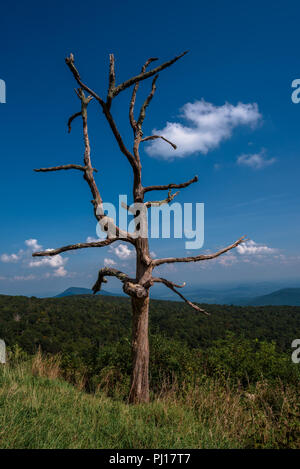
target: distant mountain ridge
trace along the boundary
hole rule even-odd
[[[199,303],[216,304],[222,304],[246,306],[265,306],[269,305],[278,306],[300,306],[300,288],[283,288],[264,295],[254,296],[256,292],[250,288],[242,287],[238,287],[225,290],[212,290],[192,287],[191,289],[186,289],[186,296],[191,300]],[[54,297],[58,298],[79,295],[93,295],[93,291],[91,289],[79,287],[71,287]],[[167,292],[164,294],[157,291],[157,294],[153,294],[153,299],[158,299],[171,301],[176,299],[175,297]],[[102,290],[96,295],[109,296],[126,296],[121,293],[114,293]],[[251,297],[251,292],[254,297]]]
[[[79,287],[70,287],[61,293],[55,296],[55,298],[56,298],[79,295],[93,295],[93,291],[91,289]],[[120,296],[113,293],[108,292],[104,290],[101,290],[98,294],[102,295],[103,296]]]
[[[247,300],[242,304],[257,306],[275,305],[278,306],[300,306],[300,288],[285,288],[273,292],[269,294],[265,295],[259,296],[255,298]]]
[[[205,288],[192,286],[190,287],[185,287],[185,295],[189,300],[200,303],[213,304],[242,305],[240,306],[247,305],[258,305],[262,304],[277,305],[288,305],[295,306],[299,305],[297,293],[300,289],[282,285],[278,285],[266,282],[251,284],[242,284],[226,288],[224,285],[221,289],[213,288]],[[174,296],[172,292],[160,290],[161,291],[156,290],[157,294],[152,296],[158,299],[173,300]]]

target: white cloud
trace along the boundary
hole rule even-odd
[[[277,249],[271,248],[265,245],[260,245],[253,241],[254,240],[250,240],[237,246],[237,252],[242,255],[248,255],[267,254],[271,254],[277,252]]]
[[[68,273],[63,266],[60,266],[59,268],[54,271],[53,276],[56,277],[65,277],[67,274]]]
[[[150,251],[150,255],[152,258],[156,258],[157,256],[157,255],[154,251]]]
[[[58,268],[62,266],[67,262],[68,258],[62,258],[62,256],[58,254],[58,255],[51,257],[42,257],[41,259],[37,260],[31,260],[29,263],[29,267],[34,267],[49,266],[54,268]],[[48,249],[46,250],[50,250],[52,249]]]
[[[238,260],[236,255],[232,253],[228,252],[221,256],[220,257],[218,260],[219,264],[220,264],[224,266],[231,266],[231,265],[236,263]]]
[[[21,250],[16,254],[2,254],[0,258],[2,262],[17,262],[22,260],[24,266],[32,268],[47,267],[54,269],[51,273],[47,273],[44,275],[47,279],[52,276],[59,277],[65,277],[68,273],[64,267],[69,258],[63,258],[60,254],[52,257],[44,257],[37,259],[31,259],[32,251],[37,251],[43,248],[38,244],[38,240],[32,238],[24,241],[28,249],[26,250]],[[35,278],[32,274],[27,276],[16,276],[12,279],[19,280],[30,280]],[[52,249],[47,249],[48,251]]]
[[[29,252],[22,249],[21,249],[17,252],[19,253],[6,254],[6,253],[2,254],[0,258],[2,262],[8,263],[13,262],[17,262],[23,258],[26,254],[26,253],[29,254]],[[30,251],[36,251],[42,248],[43,247],[38,244],[36,239],[29,239],[24,241],[26,242],[25,243],[28,248],[30,248]]]
[[[13,280],[18,281],[27,281],[34,280],[36,277],[34,275],[30,274],[31,275],[23,276],[15,276],[14,275]]]
[[[104,265],[107,266],[112,266],[116,265],[116,263],[113,259],[109,258],[104,258]]]
[[[265,157],[265,150],[261,150],[261,152],[252,154],[244,154],[240,155],[237,159],[237,164],[240,165],[247,166],[253,169],[261,169],[268,166],[272,165],[276,160],[275,158],[269,158]]]
[[[241,125],[254,126],[262,118],[256,103],[249,104],[239,103],[235,106],[227,102],[222,106],[216,106],[203,100],[192,103],[188,103],[184,105],[180,116],[188,122],[186,126],[178,122],[167,122],[166,126],[160,130],[154,129],[152,133],[163,136],[177,145],[177,150],[172,149],[170,145],[160,139],[152,141],[146,148],[147,153],[151,156],[156,156],[167,159],[177,157],[183,157],[199,152],[205,154],[209,151],[216,148],[222,141],[230,137],[234,128]]]
[[[41,249],[42,247],[43,246],[39,245],[36,239],[27,239],[29,240],[25,240],[25,244],[30,248],[33,250],[31,251],[37,251]]]
[[[101,240],[100,238],[96,238],[92,237],[88,236],[90,237],[87,237],[86,242],[88,243],[101,241]]]
[[[12,253],[14,254],[2,254],[1,257],[1,261],[7,263],[16,262],[21,259],[21,254],[16,254]]]
[[[284,256],[278,253],[278,249],[271,248],[266,245],[259,244],[252,240],[251,240],[239,245],[234,249],[225,253],[222,255],[212,260],[189,265],[191,269],[212,269],[216,265],[220,265],[224,267],[230,267],[237,264],[243,263],[247,263],[259,265],[262,265],[267,262],[271,263],[280,261],[282,264]]]
[[[121,244],[116,247],[111,246],[109,250],[115,254],[118,258],[122,260],[126,260],[133,257],[134,255],[134,251],[131,249],[125,244]]]
[[[47,279],[52,276],[57,277],[65,277],[68,273],[64,266],[67,262],[69,258],[64,258],[59,254],[52,257],[43,257],[38,259],[30,260],[28,264],[29,267],[37,268],[42,267],[49,267],[55,270],[51,273],[47,272],[45,275]],[[26,244],[34,250],[43,248],[38,244],[36,239],[26,240]],[[53,249],[45,249],[49,251]]]

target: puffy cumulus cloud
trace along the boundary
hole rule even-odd
[[[262,262],[267,263],[282,263],[287,257],[277,251],[279,249],[271,248],[266,245],[259,244],[252,240],[250,240],[244,243],[214,259],[202,262],[192,263],[188,266],[193,270],[204,269],[213,269],[217,264],[225,268],[240,264],[247,264],[245,263],[260,265]],[[205,254],[209,254],[211,251],[205,251]]]
[[[42,246],[38,244],[37,240],[35,239],[27,239],[29,240],[25,240],[25,242],[26,246],[27,246],[33,251],[37,251],[43,248],[42,247]]]
[[[53,274],[54,277],[63,277],[67,276],[68,273],[66,269],[62,266],[61,266],[55,270]]]
[[[271,248],[266,245],[260,245],[255,242],[256,241],[250,240],[242,244],[238,245],[236,249],[239,254],[243,255],[272,254],[277,252],[277,249]]]
[[[154,129],[152,133],[163,136],[178,146],[176,151],[169,145],[161,139],[153,140],[146,148],[148,155],[159,157],[166,159],[178,157],[181,158],[196,153],[201,153],[205,154],[219,146],[222,141],[229,138],[232,134],[233,129],[238,126],[255,126],[262,117],[259,111],[256,103],[249,104],[239,103],[235,106],[227,102],[222,106],[216,106],[203,100],[192,103],[188,103],[183,106],[180,117],[187,121],[187,125],[177,122],[167,122],[166,126],[160,130]]]
[[[104,258],[104,265],[107,266],[112,266],[116,265],[116,263],[113,259],[109,258]]]
[[[21,260],[32,251],[36,251],[41,249],[42,247],[43,246],[39,245],[36,239],[29,239],[24,241],[25,245],[30,249],[26,251],[22,249],[19,250],[18,253],[7,254],[5,253],[0,256],[1,261],[7,263],[13,262],[17,262]]]
[[[118,258],[122,260],[126,260],[132,258],[134,255],[134,251],[127,246],[127,244],[119,244],[117,247],[111,246],[109,250],[115,254]]]
[[[66,276],[68,273],[64,267],[69,258],[62,258],[62,256],[58,255],[51,257],[44,257],[37,259],[32,259],[32,252],[37,251],[42,249],[42,245],[38,244],[37,239],[32,238],[24,241],[28,249],[23,251],[22,249],[16,254],[2,254],[0,258],[2,262],[17,262],[22,261],[23,266],[31,268],[48,267],[52,268],[54,271],[45,274],[45,277],[52,277],[50,276],[62,277]],[[16,280],[24,280],[36,278],[33,276],[20,276],[15,277]]]
[[[52,275],[55,277],[65,277],[68,273],[64,266],[68,260],[68,258],[64,258],[60,255],[55,255],[57,256],[49,257],[44,257],[38,260],[31,260],[29,263],[29,267],[40,268],[38,267],[43,267],[47,266],[52,268],[55,269]],[[46,250],[50,250],[52,249],[48,249]],[[48,275],[51,276],[51,274]]]
[[[43,257],[37,260],[31,260],[29,263],[29,267],[34,267],[49,266],[55,268],[62,266],[67,262],[67,258],[62,258],[62,256],[58,254],[58,255],[51,257]],[[48,249],[46,250],[50,250],[52,249]]]
[[[237,159],[237,164],[241,166],[246,166],[256,170],[264,168],[271,165],[275,163],[276,159],[274,158],[267,158],[265,155],[265,150],[260,150],[262,151],[258,153],[248,154],[244,154],[240,155]]]
[[[3,253],[0,258],[2,262],[6,263],[17,262],[21,259],[22,255],[22,254],[9,254]]]

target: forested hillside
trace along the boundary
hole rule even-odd
[[[88,351],[130,336],[131,319],[130,300],[118,297],[84,296],[44,299],[0,295],[0,336],[9,345],[17,344],[30,353],[34,352],[40,345],[43,351],[52,353],[76,351]],[[215,340],[225,337],[227,331],[231,331],[238,336],[276,342],[279,351],[290,352],[292,341],[300,336],[300,307],[273,306],[257,307],[244,307],[221,305],[204,305],[211,314],[208,318],[192,310],[182,302],[152,300],[150,314],[150,333],[162,333],[168,337],[176,338],[187,343],[191,347],[208,348]]]
[[[245,307],[209,305],[205,306],[211,315],[206,317],[188,308],[182,302],[152,301],[150,315],[150,381],[151,405],[133,407],[127,405],[131,374],[130,302],[127,298],[82,296],[46,299],[0,296],[0,337],[5,339],[8,346],[8,365],[0,369],[0,423],[5,436],[0,442],[0,447],[45,448],[91,447],[150,448],[164,447],[179,448],[300,448],[299,364],[293,364],[291,358],[291,341],[300,337],[300,307]]]

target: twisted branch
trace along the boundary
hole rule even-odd
[[[77,169],[75,170],[85,171],[86,169],[86,167],[81,165],[73,164],[69,164],[67,165],[62,165],[53,167],[45,168],[34,169],[35,172],[45,172],[62,170]],[[95,170],[94,168],[93,171],[97,172],[96,168]]]
[[[153,135],[146,137],[142,139],[141,138],[141,142],[144,142],[152,140],[159,139],[159,138],[163,140],[172,146],[174,149],[175,151],[177,148],[177,146],[173,143],[164,137],[160,135]]]
[[[78,117],[81,116],[81,111],[80,111],[76,113],[71,116],[68,121],[68,133],[72,132],[71,131],[71,125],[73,120]]]
[[[107,283],[107,281],[104,276],[113,276],[117,278],[123,282],[128,281],[129,279],[128,275],[116,269],[107,267],[103,267],[105,268],[100,269],[98,275],[97,281],[96,282],[92,288],[94,294],[95,294],[101,290],[102,283]]]
[[[137,91],[139,86],[139,82],[136,82],[134,87],[133,89],[129,110],[129,117],[130,123],[133,129],[135,135],[137,123],[135,120],[134,115],[134,108],[136,99]],[[149,58],[143,66],[141,72],[141,74],[145,72],[148,65],[154,61],[159,60],[156,58]]]
[[[216,258],[232,249],[236,247],[247,240],[245,236],[243,236],[235,242],[229,246],[220,250],[217,252],[212,254],[195,256],[179,258],[179,257],[156,259],[155,258],[152,262],[154,267],[155,267],[162,264],[180,262],[196,262],[204,260],[208,260]]]
[[[137,128],[138,126],[141,130],[141,127],[145,118],[146,112],[146,110],[152,99],[156,90],[156,83],[158,76],[159,75],[156,75],[153,80],[152,83],[152,88],[150,93],[144,102],[141,108],[137,124]]]
[[[107,246],[113,243],[114,242],[120,240],[117,238],[107,238],[107,239],[99,241],[92,242],[86,243],[80,243],[68,245],[55,249],[49,249],[44,251],[34,252],[32,255],[33,257],[52,256],[68,251],[80,249],[85,248],[102,247]]]
[[[92,288],[94,294],[100,291],[103,283],[107,283],[105,276],[112,276],[118,278],[123,284],[123,291],[128,295],[140,298],[148,296],[147,290],[141,285],[137,283],[136,279],[132,279],[126,274],[114,268],[105,267],[99,270],[97,281]]]
[[[65,59],[65,61],[70,70],[81,89],[82,89],[92,96],[101,104],[105,104],[104,102],[95,92],[82,82],[78,71],[74,63],[74,56],[71,52],[70,56]]]
[[[144,187],[143,190],[144,193],[151,191],[158,190],[167,190],[175,188],[183,188],[187,187],[193,183],[197,182],[198,180],[198,176],[195,176],[194,178],[184,183],[178,184],[170,183],[172,184],[162,185],[155,185]]]
[[[121,84],[115,87],[113,94],[113,97],[117,96],[120,92],[124,91],[127,88],[138,82],[142,81],[157,74],[159,72],[170,66],[185,55],[186,55],[188,51],[186,51],[181,54],[157,67],[147,72],[143,72],[143,71],[138,75],[127,80]]]
[[[179,193],[179,191],[178,191],[173,194],[171,194],[171,188],[168,192],[168,196],[167,198],[160,201],[149,201],[145,203],[145,204],[147,208],[154,207],[158,207],[165,204],[170,203]]]
[[[211,315],[203,309],[198,306],[190,301],[186,298],[179,292],[175,289],[178,288],[182,288],[186,285],[185,283],[181,285],[176,284],[166,279],[159,277],[152,277],[152,282],[155,283],[162,283],[183,299],[188,305],[197,311],[200,312],[204,313],[206,315]]]

